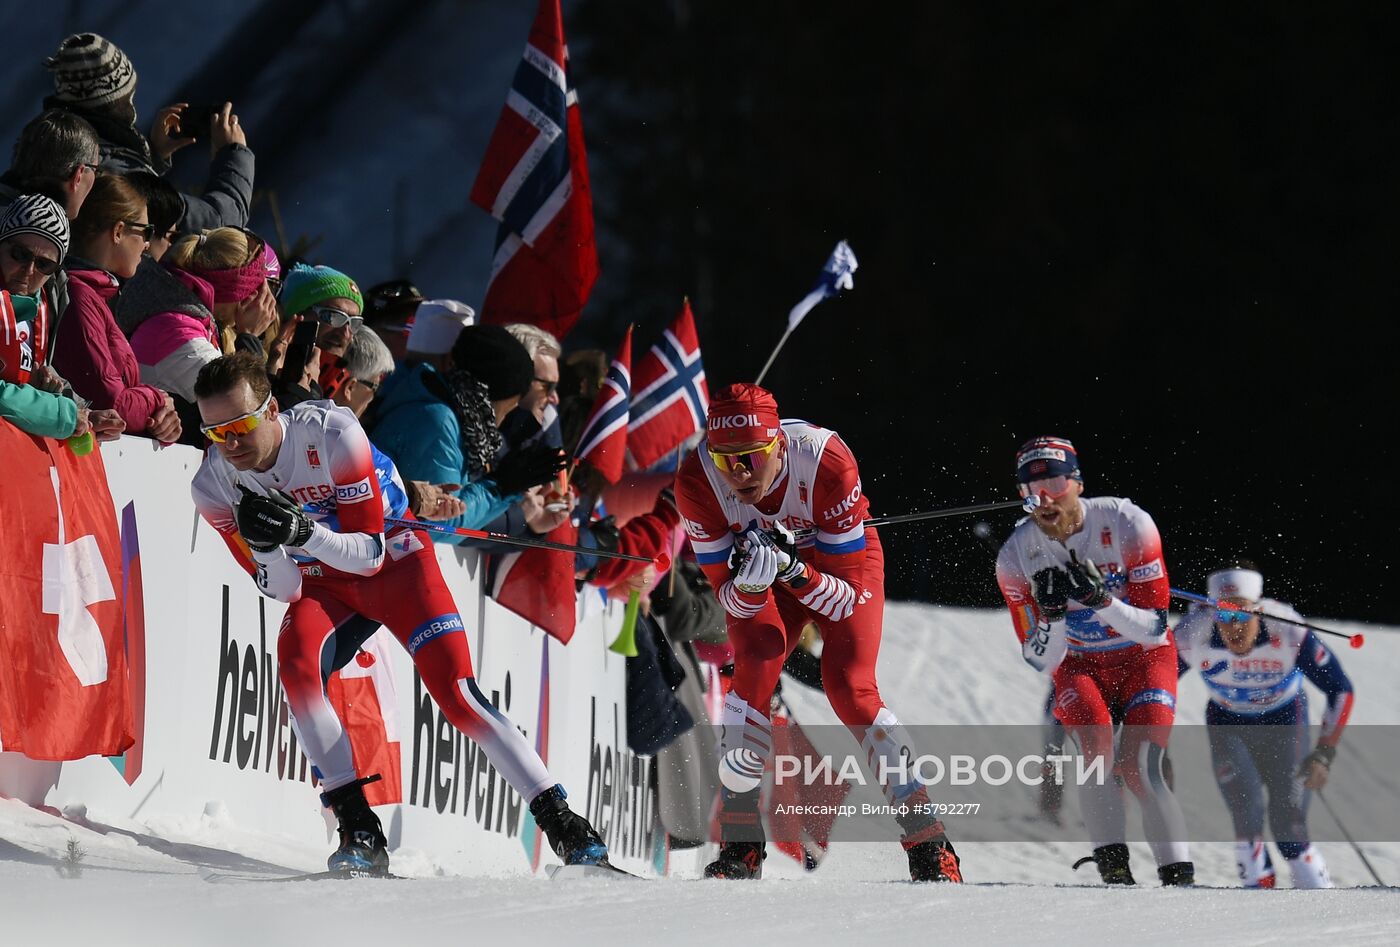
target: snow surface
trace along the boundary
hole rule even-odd
[[[231,871],[318,870],[327,852],[241,829],[218,804],[183,818],[135,823],[94,810],[91,817],[116,829],[103,835],[84,827],[80,810],[61,817],[0,799],[0,945],[61,944],[297,945],[390,937],[402,943],[470,942],[657,943],[869,943],[879,938],[1000,944],[1025,943],[1123,944],[1128,942],[1389,944],[1400,942],[1400,888],[1376,888],[1348,845],[1322,844],[1338,891],[1239,891],[1229,843],[1192,845],[1201,888],[1109,890],[1067,868],[1087,847],[1038,840],[1031,825],[1023,842],[960,845],[967,886],[908,885],[901,851],[887,843],[837,843],[821,868],[810,876],[773,851],[760,884],[697,881],[698,854],[674,853],[678,875],[660,881],[578,881],[562,884],[526,874],[482,877],[471,873],[469,852],[396,851],[393,868],[413,880],[209,885],[198,874],[199,865]],[[1004,613],[891,603],[880,664],[882,694],[903,719],[915,723],[1034,723],[1046,684],[1020,662]],[[1400,723],[1400,630],[1335,622],[1331,627],[1368,632],[1364,651],[1339,651],[1358,691],[1353,724]],[[790,685],[789,700],[803,723],[835,722],[821,695]],[[1366,855],[1385,880],[1400,883],[1400,844],[1365,844]],[[1199,724],[1206,696],[1195,674],[1182,681],[1179,720]],[[70,841],[84,849],[80,878],[65,877]],[[1133,845],[1140,880],[1151,875],[1148,849]]]

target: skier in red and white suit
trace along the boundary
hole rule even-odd
[[[282,413],[271,393],[265,365],[243,353],[206,363],[194,385],[204,433],[212,442],[191,487],[198,512],[217,530],[264,595],[289,603],[278,636],[278,671],[302,746],[318,772],[325,804],[336,812],[340,825],[340,846],[327,862],[333,872],[386,873],[389,855],[379,820],[367,804],[362,786],[379,775],[357,778],[348,737],[324,690],[327,677],[353,657],[359,645],[383,624],[409,652],[429,692],[452,724],[478,743],[501,774],[524,799],[557,853],[569,864],[605,864],[607,848],[585,819],[568,809],[564,792],[528,741],[484,696],[476,684],[465,626],[440,572],[432,544],[422,531],[399,526],[386,529],[385,517],[411,518],[402,482],[391,460],[374,448],[352,412],[326,401],[305,402]]]
[[[723,790],[720,817],[723,848],[706,872],[709,877],[758,878],[765,855],[757,782],[771,749],[769,704],[786,656],[796,647],[804,625],[815,621],[823,636],[822,679],[830,704],[858,741],[898,816],[914,880],[961,881],[958,859],[914,772],[902,762],[916,756],[903,726],[882,701],[875,678],[883,615],[883,556],[876,532],[862,525],[869,509],[854,456],[836,432],[796,420],[781,421],[773,395],[758,386],[738,383],[719,392],[709,406],[707,438],[678,470],[676,494],[684,528],[727,616],[728,635],[735,650],[734,682],[723,709],[720,772],[729,785],[754,785],[746,791]]]
[[[1140,803],[1146,837],[1153,850],[1163,885],[1193,884],[1183,815],[1163,773],[1163,760],[1174,717],[1178,652],[1166,622],[1170,590],[1159,533],[1150,515],[1129,500],[1110,497],[1082,498],[1083,482],[1074,445],[1059,437],[1038,437],[1024,444],[1017,453],[1017,476],[1022,496],[1039,500],[1033,514],[1020,522],[999,553],[996,578],[1010,610],[1026,662],[1055,680],[1055,714],[1077,742],[1086,761],[1101,761],[1104,782],[1091,778],[1080,786],[1081,808],[1095,851],[1077,865],[1094,860],[1106,884],[1131,884],[1122,793],[1114,779],[1114,723],[1124,724],[1115,770]]]

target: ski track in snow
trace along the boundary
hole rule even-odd
[[[1098,885],[1091,866],[1076,874],[1068,868],[1088,847],[1052,841],[1030,821],[1024,842],[959,844],[968,886],[917,886],[907,883],[903,855],[895,844],[837,841],[819,871],[810,875],[773,850],[759,884],[698,881],[695,853],[673,853],[681,875],[647,882],[583,880],[557,884],[525,873],[488,878],[472,874],[469,852],[395,851],[393,868],[411,881],[324,881],[287,884],[207,884],[198,876],[199,865],[230,871],[316,871],[327,852],[245,830],[214,805],[204,813],[134,822],[94,809],[91,818],[116,829],[103,834],[83,826],[79,812],[68,819],[0,800],[0,945],[275,945],[386,937],[516,942],[711,944],[735,937],[749,943],[851,944],[890,939],[972,939],[977,946],[1026,943],[1125,944],[1131,939],[1209,944],[1400,943],[1400,888],[1376,888],[1353,852],[1345,844],[1322,844],[1338,891],[1239,891],[1229,842],[1192,844],[1201,890],[1162,890],[1156,886],[1146,845],[1131,846],[1140,888],[1114,891]],[[901,719],[912,724],[988,723],[1023,724],[1037,722],[1047,682],[1021,663],[1005,613],[891,603],[888,608],[880,668],[882,694]],[[1328,625],[1369,634],[1365,651],[1337,650],[1359,694],[1352,723],[1400,723],[1400,635],[1373,627],[1337,621]],[[836,723],[822,696],[789,683],[784,692],[803,724]],[[1178,721],[1202,723],[1205,694],[1196,674],[1182,679]],[[1385,881],[1400,884],[1400,844],[1365,844],[1366,853]],[[70,838],[86,850],[77,879],[60,874]]]

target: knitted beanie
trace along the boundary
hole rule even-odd
[[[363,298],[357,284],[347,275],[330,267],[297,264],[283,272],[283,283],[279,298],[279,305],[283,315],[288,316],[305,312],[313,306],[334,298],[347,298],[355,301],[358,306],[363,307]]]
[[[66,213],[58,204],[46,196],[33,194],[17,197],[8,207],[0,218],[0,242],[19,234],[33,234],[44,238],[53,243],[57,250],[57,260],[61,263],[68,252],[70,241],[70,227]]]
[[[55,89],[54,101],[88,107],[104,106],[131,96],[136,86],[137,76],[131,61],[116,45],[93,32],[70,35],[63,41],[55,55],[45,60],[45,67],[54,73]]]
[[[488,388],[490,400],[496,401],[523,394],[530,388],[534,375],[533,361],[522,344],[503,328],[495,325],[471,325],[461,329],[451,350],[454,366],[466,371]]]

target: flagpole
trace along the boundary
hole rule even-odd
[[[756,385],[761,385],[765,376],[771,367],[780,351],[793,331],[793,327],[789,326],[786,330],[773,350],[758,376],[755,382]]]

